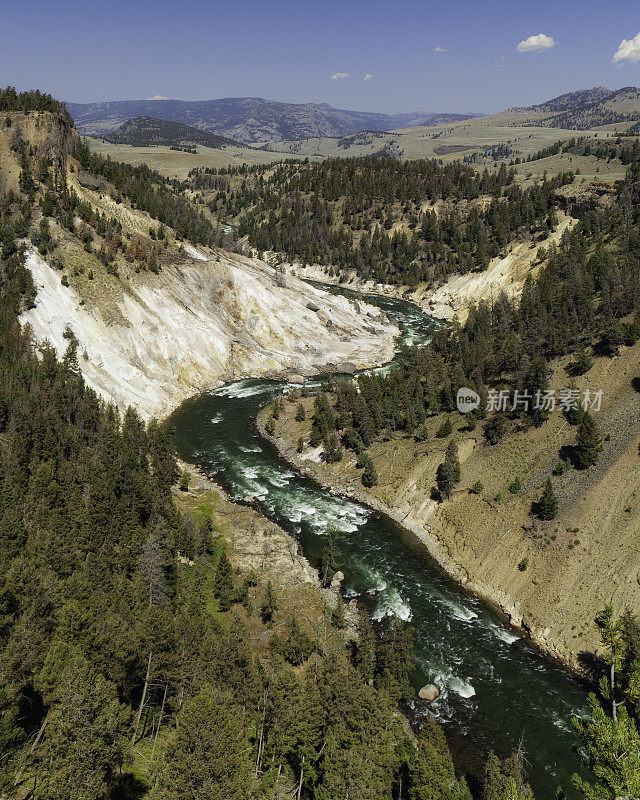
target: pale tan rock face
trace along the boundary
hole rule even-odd
[[[29,251],[25,260],[38,290],[36,306],[21,316],[22,323],[31,325],[36,341],[48,340],[61,356],[69,344],[63,332],[69,325],[78,341],[78,360],[85,379],[102,395],[122,408],[133,405],[145,419],[168,414],[189,396],[232,379],[314,374],[348,362],[360,368],[381,364],[392,358],[397,327],[369,306],[322,292],[295,278],[287,277],[283,287],[275,279],[274,270],[262,262],[226,252],[213,253],[186,246],[181,263],[163,268],[159,275],[129,285],[118,302],[118,312],[108,324],[100,308],[85,304],[73,288],[62,286],[60,274],[50,267],[36,251]],[[366,312],[375,313],[375,321]]]

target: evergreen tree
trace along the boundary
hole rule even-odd
[[[150,800],[175,800],[179,798],[234,800],[245,800],[249,795],[250,777],[248,761],[246,757],[247,744],[241,721],[242,717],[239,709],[233,707],[229,698],[218,690],[207,685],[194,697],[186,702],[176,718],[176,728],[167,741],[163,762],[157,773],[157,781],[150,795]]]
[[[625,631],[623,620],[615,618],[613,604],[607,604],[604,608],[595,618],[596,624],[600,632],[601,643],[605,654],[604,658],[609,667],[609,675],[601,684],[601,692],[604,698],[608,699],[611,704],[611,716],[615,723],[617,716],[617,709],[621,702],[616,702],[616,673],[621,668],[624,651],[624,635]]]
[[[575,449],[575,458],[577,466],[581,469],[586,469],[597,463],[602,447],[601,441],[596,424],[593,418],[588,412],[584,412],[581,417],[577,434],[577,443]]]
[[[436,481],[441,500],[445,500],[450,496],[454,486],[454,472],[453,467],[449,462],[445,461],[438,466],[436,474]]]
[[[547,478],[543,492],[537,505],[537,513],[541,520],[552,520],[557,516],[558,508],[557,498],[553,489],[552,483],[550,478]]]
[[[588,800],[617,800],[621,798],[632,798],[640,796],[640,737],[634,720],[630,718],[624,708],[620,710],[617,721],[607,715],[594,694],[590,694],[588,700],[591,711],[590,717],[573,719],[574,725],[584,749],[584,760],[596,779],[592,784],[576,774],[573,778],[574,784]]]
[[[377,471],[373,462],[369,456],[365,454],[363,459],[364,463],[364,468],[361,479],[364,486],[369,488],[378,484],[378,476]]]
[[[223,549],[218,560],[215,573],[214,586],[214,594],[218,601],[220,611],[227,611],[231,606],[234,601],[235,596],[232,573],[232,567],[224,549]]]
[[[13,760],[24,737],[24,730],[18,725],[18,716],[19,710],[14,698],[10,695],[6,687],[0,687],[0,793],[8,792],[13,787],[15,772]]]
[[[410,677],[414,665],[413,636],[410,625],[398,619],[395,619],[383,629],[377,653],[376,678],[376,686],[383,688],[393,697],[397,699],[410,696],[412,692]]]
[[[408,789],[409,800],[471,800],[471,796],[464,781],[457,782],[453,764],[450,758],[444,734],[433,717],[427,716],[418,734],[416,752],[410,762]]]
[[[260,611],[263,622],[270,623],[273,621],[273,616],[278,608],[277,596],[270,580],[268,581]]]
[[[445,438],[451,435],[453,429],[451,419],[448,415],[443,421],[440,426],[435,435],[439,438]]]
[[[97,800],[109,797],[127,753],[125,742],[130,720],[130,711],[118,701],[115,687],[110,682],[95,674],[81,656],[75,656],[68,665],[53,693],[53,704],[48,716],[42,743],[35,754],[35,772],[37,776],[38,796],[44,800],[64,800],[71,797],[81,800]]]
[[[446,499],[450,496],[455,484],[460,481],[461,473],[460,463],[458,457],[458,450],[457,445],[453,439],[448,443],[444,462],[439,465],[436,475],[436,479],[439,493],[442,500]]]

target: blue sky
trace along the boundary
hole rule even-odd
[[[640,0],[536,0],[483,0],[367,2],[360,0],[277,0],[254,2],[247,0],[184,0],[180,2],[108,0],[102,3],[71,0],[0,0],[0,84],[23,88],[39,87],[63,99],[79,102],[160,96],[199,99],[233,96],[259,96],[293,102],[315,101],[351,109],[388,111],[495,111],[508,106],[531,104],[573,89],[602,85],[612,88],[640,84],[640,35]],[[518,44],[542,33],[542,37],[518,48]],[[617,64],[611,60],[625,39]]]

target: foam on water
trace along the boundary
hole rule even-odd
[[[497,638],[503,642],[510,645],[519,640],[521,637],[505,628],[495,625],[491,625],[492,631]]]
[[[223,417],[222,413],[219,413],[212,417],[210,421],[214,424],[218,424],[223,421]]]
[[[453,616],[457,619],[466,622],[470,622],[478,618],[478,614],[470,608],[468,608],[457,602],[451,599],[443,599],[443,605],[447,607]]]
[[[561,717],[554,711],[552,714],[552,722],[554,726],[563,731],[569,733],[573,730],[568,720]]]
[[[435,666],[429,663],[420,665],[426,667],[425,673],[431,675],[434,684],[440,688],[443,694],[443,699],[446,699],[448,690],[453,692],[463,699],[468,699],[476,695],[476,690],[468,678],[462,678],[455,674],[449,667]]]
[[[456,676],[453,676],[449,681],[449,687],[461,697],[467,699],[473,697],[476,693],[475,689],[471,683]]]
[[[211,393],[215,395],[232,398],[244,398],[267,393],[272,391],[272,387],[262,384],[252,385],[248,385],[245,380],[240,382],[226,385]]]
[[[382,619],[394,616],[404,621],[409,621],[412,617],[411,607],[408,602],[404,600],[396,589],[392,588],[389,590],[382,590],[372,617],[375,621],[381,621]]]
[[[286,486],[290,483],[290,479],[284,477],[280,478],[274,475],[265,475],[265,479],[266,479],[268,483],[277,488],[282,488]]]
[[[242,452],[247,453],[257,453],[262,451],[262,448],[258,446],[252,447],[247,447],[239,444],[239,448]]]

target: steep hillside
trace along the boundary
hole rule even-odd
[[[524,626],[541,646],[565,660],[578,665],[580,653],[596,648],[599,634],[593,623],[594,610],[613,600],[617,608],[640,613],[640,556],[635,544],[640,526],[640,477],[636,468],[640,429],[637,393],[631,385],[640,368],[640,344],[623,351],[614,364],[600,358],[589,375],[575,382],[577,389],[603,387],[605,400],[597,419],[601,435],[608,437],[605,456],[597,467],[585,472],[568,471],[553,480],[561,509],[556,519],[546,523],[531,515],[531,506],[540,496],[547,477],[558,464],[558,450],[575,442],[575,431],[558,409],[543,427],[523,430],[490,447],[478,429],[468,432],[463,417],[454,417],[453,435],[458,447],[463,479],[444,505],[432,498],[438,468],[444,459],[448,440],[434,436],[445,417],[437,416],[430,420],[428,442],[394,435],[376,442],[368,450],[380,482],[372,488],[363,488],[355,455],[347,451],[340,462],[327,463],[321,459],[321,448],[307,447],[301,455],[297,449],[300,436],[308,444],[309,422],[295,421],[296,404],[286,404],[274,428],[275,441],[289,461],[335,490],[380,509],[416,535],[426,548],[457,580],[499,605],[516,625]],[[557,366],[549,386],[559,391],[569,384],[561,363]],[[304,400],[308,420],[313,416],[313,399]],[[508,490],[517,477],[520,483],[515,494]]]
[[[358,387],[339,383],[317,396],[295,422],[267,413],[265,419],[289,458],[340,491],[359,497],[411,530],[454,576],[497,604],[547,649],[576,664],[599,641],[593,611],[610,602],[637,615],[640,611],[640,564],[636,543],[640,527],[638,478],[640,339],[639,284],[640,170],[635,162],[617,191],[603,202],[576,202],[572,210],[579,220],[562,219],[559,230],[537,248],[517,245],[505,259],[495,262],[485,273],[454,278],[443,288],[421,296],[437,312],[456,310],[460,323],[438,330],[427,347],[408,349],[395,372],[358,379]],[[459,412],[459,395],[477,392],[475,409],[466,414]]]
[[[34,302],[21,318],[38,342],[49,341],[61,357],[72,340],[78,350],[80,367],[89,384],[122,407],[132,404],[146,417],[165,415],[188,396],[232,378],[316,373],[348,363],[347,369],[381,363],[390,357],[397,328],[373,309],[324,294],[261,263],[215,246],[224,238],[208,217],[171,189],[159,175],[100,160],[79,145],[78,135],[51,115],[40,118],[13,113],[10,126],[0,128],[3,182],[10,188],[26,187],[35,192],[40,153],[47,153],[57,172],[46,179],[63,188],[59,194],[49,189],[24,236],[27,248],[26,264],[34,279]],[[125,190],[134,202],[123,200]],[[188,236],[198,248],[183,239]]]
[[[4,122],[0,131],[0,191],[17,190],[24,160],[21,151],[22,143],[27,141],[32,151],[31,160],[41,175],[45,164],[51,169],[60,169],[66,156],[71,152],[79,140],[79,136],[72,126],[71,122],[63,116],[49,112],[40,113],[12,111],[3,115]]]
[[[162,145],[166,146],[193,147],[201,145],[211,148],[219,148],[226,145],[242,146],[237,142],[182,123],[170,122],[145,116],[141,116],[129,120],[104,137],[109,142],[115,144],[123,144],[141,147]]]
[[[395,328],[377,310],[320,292],[291,277],[281,286],[275,271],[264,263],[221,251],[198,250],[185,245],[184,252],[162,267],[160,273],[138,280],[133,276],[112,289],[106,308],[106,297],[90,302],[91,292],[80,279],[64,287],[63,276],[33,250],[26,257],[37,289],[35,306],[21,317],[23,324],[29,324],[37,341],[49,340],[61,356],[66,351],[71,330],[78,344],[82,372],[89,384],[120,407],[135,406],[144,418],[166,415],[188,396],[220,385],[226,380],[263,376],[277,378],[380,364],[392,357]]]
[[[80,131],[103,136],[129,119],[144,115],[172,122],[178,122],[246,143],[302,139],[321,136],[339,137],[369,129],[382,131],[415,124],[429,125],[439,121],[452,121],[474,115],[405,114],[391,115],[372,112],[359,112],[337,109],[325,104],[295,104],[265,100],[261,98],[225,98],[209,101],[156,100],[142,101],[119,101],[84,104],[68,103],[67,107]]]

